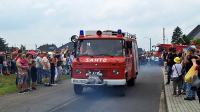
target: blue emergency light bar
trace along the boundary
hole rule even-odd
[[[120,29],[118,29],[117,33],[120,34],[122,34],[122,30]]]
[[[80,36],[84,36],[84,31],[82,30],[80,30]]]

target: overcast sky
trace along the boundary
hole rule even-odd
[[[78,34],[80,29],[87,30],[98,30],[96,29],[104,30],[108,29],[113,30],[121,29],[123,30],[137,35],[138,45],[148,50],[149,48],[149,37],[152,38],[152,44],[162,43],[162,28],[165,27],[166,31],[166,37],[169,37],[168,42],[170,42],[171,36],[173,31],[176,26],[180,26],[184,33],[188,34],[193,28],[200,24],[200,0],[0,0],[0,36],[6,39],[10,46],[18,46],[21,44],[25,44],[28,49],[35,48],[35,44],[40,45],[48,43],[54,43],[58,46],[66,43],[70,41],[70,37],[74,34]]]

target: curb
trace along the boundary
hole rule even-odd
[[[166,112],[169,112],[168,107],[168,105],[166,97],[165,85],[165,81],[163,79],[163,88],[164,96],[164,100]],[[163,78],[164,78],[164,77],[163,76]]]
[[[169,112],[169,106],[166,96],[165,83],[165,73],[164,68],[161,67],[163,78],[162,92],[163,92],[164,98],[165,112]],[[162,94],[163,93],[161,93],[161,94]]]
[[[163,81],[161,93],[160,100],[159,108],[159,112],[168,112],[167,104],[166,100],[166,96],[165,91],[164,81]]]

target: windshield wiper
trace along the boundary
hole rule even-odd
[[[98,54],[95,56],[112,56],[114,55],[108,54]]]
[[[92,55],[86,54],[81,54],[78,56],[90,56]]]

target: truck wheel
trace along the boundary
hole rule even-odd
[[[131,79],[127,81],[127,86],[131,87],[135,85],[135,78],[131,78]]]
[[[125,91],[126,93],[125,89],[126,91],[126,86],[117,86],[116,90],[117,88],[117,94],[122,97],[126,95]]]
[[[74,86],[74,90],[75,94],[80,95],[81,95],[83,90],[83,86],[81,85],[79,85],[75,84]]]

